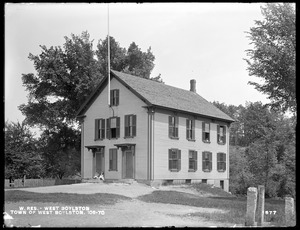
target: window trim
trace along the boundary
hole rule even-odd
[[[218,144],[223,145],[227,144],[226,143],[226,126],[224,125],[217,125],[217,140]],[[222,134],[224,141],[220,141],[220,128],[223,127],[223,136]]]
[[[172,149],[168,149],[168,170],[171,172],[179,172],[181,169],[181,150],[176,148],[170,148]],[[171,164],[171,161],[174,160],[174,159],[170,157],[173,151],[176,151],[177,168],[177,169],[170,168]]]
[[[110,90],[110,106],[118,106],[119,104],[119,100],[120,96],[119,89],[114,89]],[[113,94],[116,92],[116,95]]]
[[[186,121],[186,139],[189,141],[195,141],[195,119],[191,119],[187,118]],[[190,134],[192,134],[192,137],[190,137]],[[192,125],[189,124],[191,123]]]
[[[128,114],[130,115],[125,115],[124,118],[124,138],[131,138],[136,137],[137,134],[136,130],[137,132],[137,116],[134,114]],[[130,117],[132,117],[132,124],[133,125],[129,126]],[[132,127],[132,131],[131,135],[127,135],[127,133],[130,134],[130,128],[131,127]],[[128,132],[127,130],[128,128]]]
[[[198,152],[195,150],[189,150],[188,153],[188,172],[196,172],[198,169],[198,165],[197,167],[198,161]],[[193,159],[194,164],[195,168],[193,169],[190,168],[190,158],[191,160],[190,155],[190,154],[191,152],[193,156],[192,160]],[[195,159],[194,157],[195,155]]]
[[[202,141],[205,143],[211,143],[210,138],[211,140],[211,137],[210,132],[211,134],[210,130],[210,126],[211,126],[209,122],[204,122],[203,120],[202,125]],[[205,124],[208,124],[209,126],[209,132],[204,132],[206,131],[205,128]],[[205,140],[205,133],[208,133],[209,135],[209,139],[207,140]]]
[[[175,115],[171,115],[167,118],[169,119],[168,126],[168,134],[170,139],[180,140],[179,139],[179,117]],[[173,119],[174,117],[174,121],[173,123]]]
[[[225,172],[226,170],[226,161],[227,163],[226,157],[226,153],[222,152],[218,152],[217,155],[217,171],[220,172]],[[225,170],[224,168],[220,169],[219,167],[219,163],[223,163],[224,166],[225,164]],[[223,161],[220,160],[220,158],[223,154]]]
[[[106,121],[106,135],[107,139],[111,140],[112,139],[116,139],[120,138],[120,117],[115,116],[113,117],[107,118]],[[116,137],[111,137],[111,120],[114,118],[116,118]]]
[[[105,119],[101,118],[97,118],[96,120],[95,118],[95,134],[94,139],[95,141],[100,140],[104,140],[105,138]],[[101,126],[101,130],[100,128],[99,126]]]
[[[208,151],[203,151],[202,154],[202,171],[205,172],[211,172],[212,170],[212,152]],[[205,153],[206,153],[210,154],[208,155],[209,161],[208,159],[209,165],[209,169],[204,168],[203,165],[204,167],[204,162],[207,162],[207,160],[204,160]]]
[[[110,149],[109,150],[109,167],[108,171],[118,171],[118,149],[116,148],[112,148]],[[115,165],[116,169],[113,168],[113,162],[111,166],[111,159],[112,161],[114,160],[113,153],[115,153],[115,158],[116,162]],[[112,169],[111,167],[112,165]]]

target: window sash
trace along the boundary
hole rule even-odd
[[[194,140],[195,138],[195,120],[187,119],[186,122],[186,138],[189,140]]]
[[[125,115],[125,137],[132,137],[136,136],[136,115]]]
[[[174,138],[178,138],[178,117],[176,116],[169,116],[169,137]]]
[[[181,150],[177,149],[169,149],[169,170],[172,171],[177,171],[177,172],[181,170]]]
[[[106,128],[107,134],[106,133],[107,139],[115,138],[119,138],[120,136],[120,117],[111,117],[106,120],[107,126]],[[113,135],[114,133],[114,137]],[[113,120],[113,123],[112,122]],[[113,128],[112,126],[113,125]]]
[[[117,149],[110,149],[109,152],[109,170],[112,171],[117,171]]]
[[[220,171],[225,171],[226,169],[226,154],[224,153],[217,153],[217,170]]]
[[[103,119],[95,119],[95,140],[104,139],[105,137],[105,120]]]
[[[114,89],[110,91],[110,102],[111,106],[118,106],[119,104],[119,89]]]
[[[203,122],[202,125],[202,140],[205,142],[210,142],[210,124],[205,122]]]
[[[191,170],[196,171],[197,169],[197,151],[190,150],[189,153],[189,170]]]
[[[210,152],[203,152],[202,155],[202,168],[203,166],[202,170],[205,171],[211,171],[212,169],[212,153]]]
[[[217,139],[218,143],[223,144],[227,143],[226,142],[226,128],[227,127],[218,125],[217,128]]]

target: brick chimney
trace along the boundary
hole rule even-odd
[[[195,93],[196,93],[196,81],[197,80],[194,79],[190,80],[190,91],[191,91]]]

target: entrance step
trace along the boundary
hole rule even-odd
[[[83,178],[82,183],[103,183],[103,180],[98,179],[94,179],[93,178],[89,179],[84,179]]]
[[[121,183],[130,184],[134,184],[138,183],[136,180],[132,179],[120,179],[118,180],[113,180],[113,183]]]

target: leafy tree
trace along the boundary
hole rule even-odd
[[[15,178],[22,178],[24,174],[28,178],[36,178],[43,177],[44,173],[44,168],[42,154],[38,151],[37,144],[37,140],[35,140],[28,126],[24,122],[20,123],[19,122],[15,123],[6,121],[5,124],[5,177],[8,178],[11,176]]]
[[[29,59],[33,61],[37,74],[30,73],[22,75],[23,84],[29,92],[28,103],[20,105],[19,108],[26,117],[26,122],[31,125],[38,125],[47,129],[55,130],[59,130],[65,126],[72,126],[76,120],[75,116],[77,111],[81,105],[95,88],[107,72],[107,38],[103,41],[99,41],[96,52],[93,49],[93,44],[88,33],[84,32],[79,36],[71,35],[71,38],[65,37],[65,42],[62,49],[60,46],[47,48],[46,46],[41,46],[43,52],[39,55],[30,54]],[[147,52],[142,52],[134,42],[130,46],[127,52],[125,48],[120,47],[114,38],[110,37],[111,57],[111,68],[120,71],[126,71],[137,74],[139,76],[148,78],[154,66],[154,56],[149,48]]]
[[[40,141],[40,145],[39,147],[44,156],[45,172],[48,177],[56,177],[60,179],[64,177],[75,175],[80,173],[80,167],[81,169],[80,160],[80,131],[65,127],[58,132],[45,131],[41,136]]]
[[[73,35],[71,39],[65,37],[66,41],[64,45],[64,50],[60,47],[50,47],[49,49],[41,45],[42,51],[40,55],[29,54],[29,59],[33,61],[37,74],[23,74],[22,78],[23,84],[29,92],[29,99],[28,104],[22,104],[19,108],[26,117],[26,122],[31,125],[38,125],[47,129],[58,130],[66,125],[73,125],[76,112],[87,97],[101,80],[101,75],[98,71],[97,63],[94,57],[94,52],[92,49],[92,43],[89,39],[89,34],[85,32],[80,37]]]
[[[230,187],[230,192],[237,195],[243,195],[247,194],[247,188],[253,186],[254,182],[254,176],[250,171],[248,160],[245,153],[245,147],[234,146],[230,146],[230,152],[229,156],[230,158],[229,160],[230,164],[229,171],[230,169],[229,175],[230,181],[229,179],[230,184],[229,189]]]
[[[223,103],[213,102],[214,105],[236,120],[231,125],[229,130],[230,134],[230,147],[229,151],[230,161],[230,191],[235,194],[245,195],[248,187],[262,184],[266,186],[266,194],[270,197],[278,196],[282,197],[288,195],[295,196],[295,133],[296,121],[295,117],[286,117],[283,113],[277,112],[264,105],[260,102],[250,103],[246,103],[245,107],[241,105],[239,106],[226,105]]]
[[[154,80],[162,81],[159,76],[155,78],[150,78],[151,71],[153,70],[155,57],[151,51],[151,47],[148,48],[147,52],[143,52],[134,41],[131,43],[127,50],[124,48],[120,47],[119,43],[115,41],[114,37],[110,37],[110,64],[112,69],[130,74],[141,77]],[[107,68],[108,64],[107,61],[108,37],[104,40],[100,40],[97,46],[97,52],[96,50],[97,57],[99,61],[99,66],[101,66],[101,73],[106,76],[107,72]]]
[[[296,49],[296,35],[295,12],[294,4],[288,3],[270,3],[265,6],[267,7],[262,7],[262,13],[265,19],[261,21],[255,21],[256,27],[250,28],[249,36],[248,37],[254,47],[253,49],[246,50],[248,58],[247,60],[249,74],[258,77],[263,80],[264,83],[249,82],[250,85],[254,85],[257,90],[268,95],[268,97],[271,101],[270,105],[274,108],[281,109],[283,112],[289,110],[296,113],[296,89],[295,85],[296,81],[295,65]]]
[[[126,58],[127,52],[126,48],[122,48],[119,44],[114,38],[110,36],[110,68],[114,70],[120,71],[124,70],[127,64],[126,62],[127,62]],[[99,68],[100,68],[100,73],[104,76],[106,76],[108,72],[108,37],[105,38],[107,39],[102,40],[100,39],[97,46],[97,50],[95,52],[97,56]]]
[[[65,43],[61,46],[47,48],[46,46],[41,46],[42,52],[38,55],[29,54],[29,58],[33,63],[37,74],[30,73],[22,75],[23,84],[29,93],[28,99],[28,103],[20,105],[19,108],[26,118],[25,122],[31,126],[39,126],[43,131],[42,137],[39,143],[45,162],[45,169],[47,176],[57,176],[61,178],[68,175],[75,174],[80,170],[80,147],[78,147],[78,142],[80,145],[80,133],[77,126],[76,113],[81,105],[96,87],[107,73],[107,38],[103,41],[100,40],[97,46],[98,50],[93,50],[93,41],[91,41],[88,32],[84,32],[80,35],[71,34],[71,38],[65,36]],[[153,67],[154,56],[151,52],[149,47],[148,52],[142,52],[134,42],[129,48],[128,52],[125,48],[120,47],[114,38],[110,37],[111,59],[112,69],[123,71],[127,70],[131,73],[138,73],[142,77],[148,78]]]

